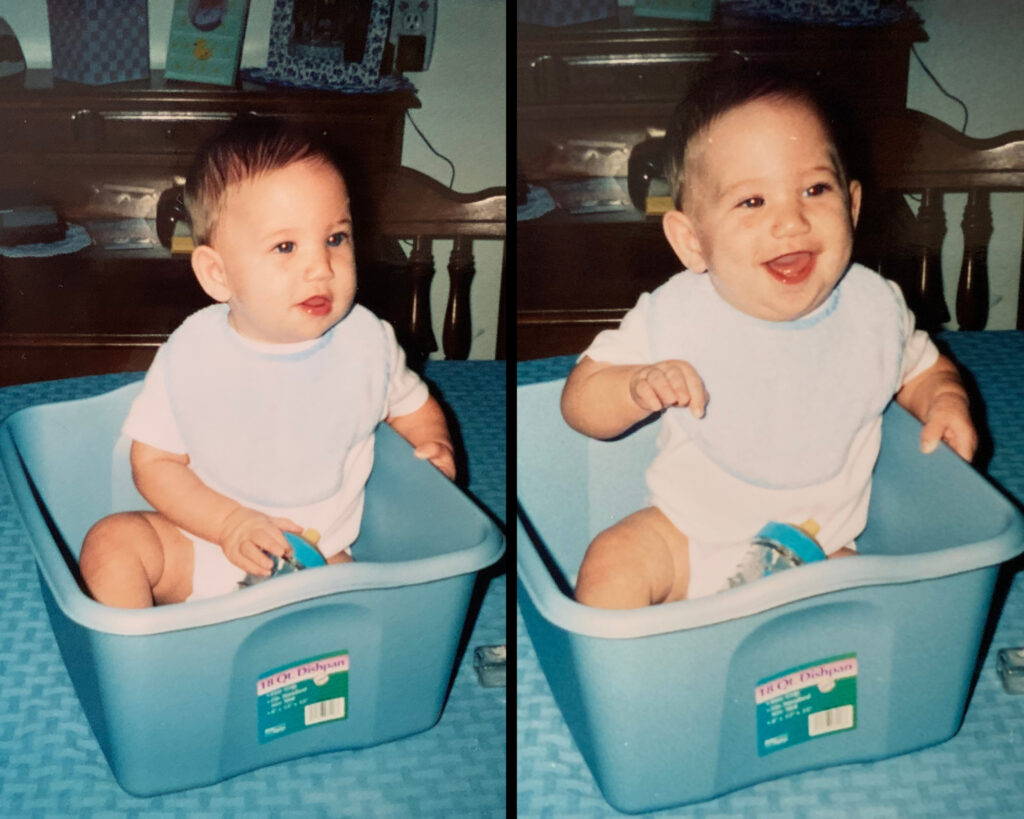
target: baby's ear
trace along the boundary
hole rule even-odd
[[[851,220],[854,227],[857,225],[862,199],[862,187],[858,180],[852,180],[849,185],[849,197]]]
[[[223,262],[219,254],[210,246],[204,244],[196,247],[193,251],[191,257],[192,268],[203,290],[213,299],[218,302],[227,302],[231,296],[231,291],[226,278]]]
[[[703,253],[691,218],[683,212],[678,210],[670,210],[663,215],[663,228],[666,238],[679,259],[686,268],[694,272],[702,273],[707,271],[708,266]]]

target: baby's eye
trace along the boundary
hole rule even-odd
[[[348,234],[344,232],[337,232],[328,237],[328,245],[335,247],[342,245],[348,238]]]
[[[751,197],[744,200],[739,203],[738,207],[749,209],[758,208],[764,205],[764,198],[756,196],[755,197]]]
[[[806,196],[814,197],[819,196],[827,192],[832,190],[832,186],[828,183],[822,182],[811,186],[804,191]]]
[[[289,241],[285,241],[277,244],[274,248],[276,252],[284,254],[289,254],[294,250],[295,246],[294,242]]]

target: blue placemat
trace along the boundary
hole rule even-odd
[[[76,817],[80,816],[253,817],[504,817],[506,796],[505,736],[506,689],[479,687],[472,665],[473,646],[506,643],[506,580],[501,564],[493,571],[440,722],[426,733],[371,748],[324,754],[266,767],[208,787],[146,799],[132,797],[119,788],[86,721],[59,654],[41,598],[34,562],[5,477],[0,471],[0,765],[0,817]],[[468,455],[469,492],[500,521],[505,517],[505,362],[427,362],[426,374],[453,411]],[[24,406],[98,394],[139,378],[139,374],[116,374],[0,388],[0,418]]]
[[[845,765],[765,782],[701,804],[650,814],[659,816],[784,818],[809,817],[929,817],[1015,817],[1024,815],[1024,697],[1005,694],[996,671],[996,652],[1000,647],[1024,645],[1024,574],[1014,575],[961,730],[946,743],[907,755],[871,763]],[[572,739],[539,666],[521,616],[517,615],[517,815],[524,817],[588,817],[621,816],[605,802]],[[986,474],[1024,509],[1024,331],[945,333],[940,340],[966,369],[977,390],[982,437],[989,442],[983,455]],[[572,367],[574,356],[519,363],[516,380],[519,385],[564,377]]]

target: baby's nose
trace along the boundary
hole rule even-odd
[[[305,268],[305,276],[309,279],[316,279],[329,278],[333,277],[333,270],[331,266],[331,262],[329,250],[325,247],[311,253]]]
[[[809,225],[804,209],[802,200],[783,202],[776,208],[772,225],[773,236],[780,237],[795,235],[808,231]]]

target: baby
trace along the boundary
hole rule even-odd
[[[770,519],[795,524],[813,517],[820,525],[819,542],[829,557],[849,555],[866,523],[872,472],[880,447],[881,413],[893,397],[923,422],[921,449],[931,453],[942,440],[969,461],[978,443],[957,369],[916,326],[897,286],[849,259],[861,198],[860,184],[848,178],[826,116],[807,89],[782,79],[742,72],[708,76],[676,110],[666,137],[675,208],[662,219],[665,236],[686,269],[638,300],[617,329],[599,333],[569,376],[561,400],[563,416],[577,431],[601,439],[616,437],[653,413],[662,414],[657,454],[646,473],[651,505],[613,524],[590,543],[577,578],[576,600],[602,608],[632,608],[708,595],[727,587],[751,537]]]
[[[408,369],[391,327],[355,302],[356,276],[349,197],[345,180],[327,149],[299,130],[277,119],[244,117],[201,150],[188,177],[185,199],[196,244],[190,263],[201,286],[216,303],[188,317],[159,350],[122,430],[131,440],[131,471],[140,494],[157,510],[114,514],[93,525],[83,544],[79,565],[89,591],[97,601],[119,607],[140,607],[205,598],[234,590],[247,573],[269,576],[275,557],[292,554],[283,532],[321,531],[320,548],[330,563],[347,562],[360,525],[365,485],[373,464],[374,428],[384,420],[450,479],[455,475],[453,448],[442,410],[417,375]]]

